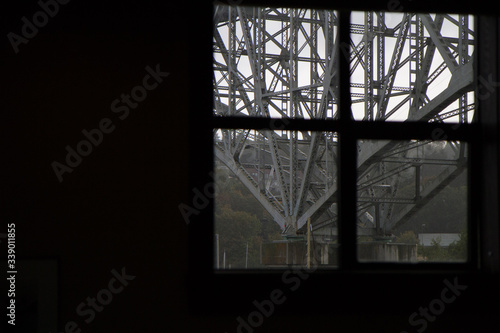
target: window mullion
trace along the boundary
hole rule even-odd
[[[498,142],[498,131],[500,124],[498,113],[499,97],[498,90],[490,91],[491,86],[478,86],[478,107],[480,111],[478,119],[481,130],[481,139],[480,152],[481,163],[479,175],[481,188],[480,219],[474,218],[479,224],[481,251],[480,257],[482,268],[486,271],[500,272],[499,218],[498,200],[500,200],[498,187],[500,183],[498,173],[500,167],[499,158],[500,148]],[[498,45],[498,34],[500,30],[498,18],[482,16],[478,23],[478,45],[480,46],[478,54],[478,77],[487,78],[494,86],[499,80],[498,57],[500,53]]]
[[[340,123],[339,130],[339,177],[338,181],[339,185],[338,197],[339,215],[339,223],[338,227],[340,246],[339,260],[341,269],[349,269],[354,267],[356,263],[356,151],[356,135],[355,137],[351,108],[349,63],[350,19],[350,11],[340,11],[338,17],[339,21],[338,44],[340,48],[339,57],[339,119]]]

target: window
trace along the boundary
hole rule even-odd
[[[214,267],[218,269],[239,268],[263,269],[316,264],[323,268],[334,268],[366,262],[421,263],[438,262],[468,263],[472,262],[468,195],[468,169],[474,118],[474,17],[470,15],[411,13],[351,12],[347,42],[339,34],[339,13],[334,10],[216,6],[214,13],[214,122],[230,125],[214,129],[214,150],[216,175]],[[355,229],[355,246],[342,245],[343,234]],[[441,140],[449,132],[461,128],[456,140]],[[358,255],[338,258],[340,248]],[[355,198],[341,194],[351,192],[356,187]],[[260,122],[257,127],[250,125],[249,119]],[[345,182],[342,190],[339,173]],[[412,122],[416,123],[410,128],[404,125]],[[353,157],[357,167],[352,168]]]
[[[230,172],[225,176],[245,186],[242,190],[233,184],[223,187],[215,200],[216,207],[215,216],[217,267],[248,267],[248,257],[252,263],[251,268],[283,267],[288,264],[304,264],[311,260],[311,246],[308,253],[306,244],[308,219],[320,219],[320,223],[312,223],[315,252],[323,252],[322,262],[328,266],[337,261],[334,254],[327,251],[338,243],[336,200],[338,151],[338,137],[336,132],[315,131],[313,127],[302,130],[287,129],[289,120],[338,119],[338,68],[339,50],[337,46],[338,25],[336,12],[304,9],[217,6],[215,10],[214,49],[214,116],[223,118],[244,117],[279,119],[284,121],[268,123],[267,129],[220,129],[216,131],[215,147],[216,169],[224,168]],[[255,219],[253,231],[242,227],[239,222],[249,217],[247,225],[252,224],[250,217]],[[248,207],[247,202],[253,199],[265,210]],[[248,214],[230,219],[226,216],[236,211]],[[248,193],[239,204],[235,200],[241,191]],[[323,195],[325,191],[333,193],[327,198]],[[224,198],[233,198],[231,203]]]
[[[499,270],[498,195],[498,117],[496,84],[498,80],[497,23],[493,18],[448,14],[447,10],[422,2],[404,6],[412,14],[384,12],[387,4],[364,8],[356,7],[357,11],[294,8],[260,9],[250,6],[216,11],[207,25],[219,27],[226,37],[214,38],[213,29],[208,36],[206,59],[196,76],[209,78],[193,84],[194,104],[192,122],[193,130],[192,188],[202,189],[207,183],[215,182],[215,199],[190,222],[190,268],[196,301],[204,296],[229,310],[248,306],[246,301],[282,285],[293,272],[301,272],[294,281],[316,281],[296,297],[313,309],[314,297],[328,295],[338,300],[331,308],[350,300],[346,287],[355,288],[369,300],[389,296],[398,304],[408,304],[413,284],[426,290],[449,274],[464,276],[472,272],[486,273]],[[249,198],[262,196],[260,216],[253,220],[256,228],[277,227],[281,238],[266,250],[266,242],[273,244],[271,239],[261,239],[263,255],[249,254],[262,249],[246,239],[239,240],[238,253],[223,250],[228,246],[218,225],[217,211],[224,202],[217,199],[217,189],[225,185],[240,186],[239,196],[250,205]],[[334,42],[331,59],[325,51],[323,27]],[[297,39],[284,50],[279,46],[285,30]],[[229,51],[221,47],[230,45],[234,52],[234,63],[227,64]],[[246,40],[262,40],[258,48],[248,48]],[[294,73],[293,67],[300,68],[297,76],[280,77],[280,72]],[[442,208],[445,219],[434,217],[436,207]],[[385,57],[381,57],[379,41],[385,40]],[[393,249],[398,243],[409,245],[416,237],[418,244]],[[464,203],[459,206],[442,201],[449,198]],[[371,42],[372,56],[361,50]],[[251,58],[259,55],[267,60],[255,63]],[[261,28],[266,17],[275,21],[266,22],[267,33]],[[310,176],[310,188],[300,186]],[[317,209],[321,216],[303,214]],[[396,292],[395,286],[405,288],[406,294]],[[372,59],[371,73],[365,59]],[[310,37],[315,30],[317,34],[317,43]],[[286,53],[291,45],[298,53]]]

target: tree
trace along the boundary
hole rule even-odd
[[[467,261],[468,251],[467,245],[468,241],[467,230],[464,226],[459,235],[459,240],[454,242],[450,245],[448,249],[450,256],[451,260],[463,261]]]
[[[444,261],[448,262],[453,261],[466,261],[467,259],[468,248],[467,247],[467,232],[466,228],[462,228],[459,236],[459,240],[452,243],[446,248],[440,245],[442,239],[433,239],[430,247],[425,247],[420,244],[418,250],[420,254],[425,257],[427,261]]]
[[[219,235],[219,262],[222,266],[222,255],[226,250],[226,268],[228,263],[231,264],[231,268],[245,268],[246,252],[248,243],[248,268],[260,267],[260,247],[263,241],[273,240],[281,238],[281,230],[271,217],[249,190],[224,167],[216,167],[215,176],[216,187],[215,204],[215,233]]]
[[[420,245],[418,250],[420,254],[424,257],[426,261],[449,261],[448,254],[446,250],[440,245],[441,241],[441,240],[440,236],[436,239],[432,239],[431,244],[431,246],[427,247]]]
[[[244,211],[235,211],[227,205],[221,207],[216,211],[215,218],[215,231],[219,236],[219,248],[220,254],[226,251],[226,261],[230,263],[232,268],[245,268],[246,252],[246,244],[248,243],[249,248],[248,267],[257,267],[260,261],[258,248],[259,249],[260,238],[259,234],[261,226],[259,221],[256,216]]]
[[[418,238],[414,232],[410,230],[403,233],[397,237],[396,236],[395,243],[414,244],[418,244]]]

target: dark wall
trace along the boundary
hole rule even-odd
[[[181,9],[169,3],[132,1],[121,3],[72,1],[59,7],[59,12],[26,44],[20,44],[17,55],[6,35],[11,31],[22,36],[23,15],[30,20],[41,7],[34,1],[27,1],[22,5],[5,7],[1,12],[2,34],[0,69],[2,86],[1,128],[2,182],[2,214],[0,233],[7,233],[7,223],[16,223],[18,281],[35,279],[34,274],[20,259],[57,259],[59,272],[59,331],[69,321],[75,321],[84,332],[152,332],[177,324],[187,325],[186,299],[183,278],[187,263],[187,227],[176,209],[179,203],[187,199],[188,79],[189,24],[176,25]],[[114,268],[120,272],[123,267],[136,278],[87,324],[90,315],[81,316],[76,313],[77,306],[108,286]],[[122,120],[124,110],[114,114],[110,104],[124,93],[129,95],[134,87],[143,84],[147,65],[155,70],[158,63],[160,71],[170,73]],[[82,131],[98,128],[101,120],[110,119],[108,133],[93,135],[98,144],[80,163],[73,157],[75,165],[71,173],[65,171],[60,182],[51,164],[56,161],[66,165],[67,146],[77,150],[77,146],[85,137]],[[22,304],[18,306],[18,328],[22,321]],[[2,257],[6,254],[6,243],[1,243]],[[147,82],[153,87],[155,81],[151,79]],[[2,325],[5,316],[2,309]]]
[[[31,322],[53,298],[58,300],[57,330],[63,332],[67,323],[72,321],[84,332],[234,332],[239,324],[234,313],[215,315],[194,315],[188,310],[187,285],[187,227],[178,209],[179,203],[188,201],[188,169],[189,137],[197,134],[188,132],[188,113],[197,79],[196,54],[206,32],[196,33],[198,20],[208,7],[196,8],[196,2],[172,3],[165,1],[91,2],[74,0],[59,7],[59,11],[26,43],[19,44],[19,53],[15,52],[7,36],[11,31],[21,36],[25,16],[30,22],[41,7],[36,1],[10,2],[0,12],[1,33],[0,66],[1,97],[0,101],[1,205],[0,233],[6,233],[8,223],[15,223],[19,287],[26,284],[26,295],[49,293],[30,306],[28,301],[18,300],[18,331],[33,332]],[[387,300],[366,300],[356,292],[353,283],[345,288],[353,291],[353,299],[369,304],[379,310],[338,314],[302,315],[276,310],[256,332],[312,331],[312,326],[323,332],[398,332],[409,328],[407,315],[391,311],[396,305],[385,305]],[[154,70],[158,64],[161,71],[170,73],[122,120],[123,112],[114,113],[110,104],[142,83],[149,65]],[[77,307],[109,286],[114,270],[121,272],[122,268],[134,278],[87,324],[90,315],[77,314]],[[446,327],[451,331],[485,322],[492,314],[476,312],[464,319],[463,312],[453,312],[460,305],[452,304],[439,319],[429,325],[428,332]],[[80,162],[72,156],[73,171],[62,173],[62,183],[54,172],[53,161],[66,164],[67,147],[86,149],[83,131],[97,129],[104,118],[102,127],[109,132],[93,136],[98,143]],[[21,260],[57,261],[57,288],[45,289],[49,266],[34,268]],[[5,239],[0,245],[2,259],[6,254]],[[415,302],[415,311],[426,304]],[[442,288],[440,283],[435,291],[438,296]],[[321,299],[332,303],[336,299]]]

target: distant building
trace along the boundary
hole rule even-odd
[[[424,246],[432,246],[432,244],[433,240],[437,241],[443,247],[447,247],[454,242],[460,240],[460,234],[458,233],[420,233],[418,234],[419,244],[420,244]]]

